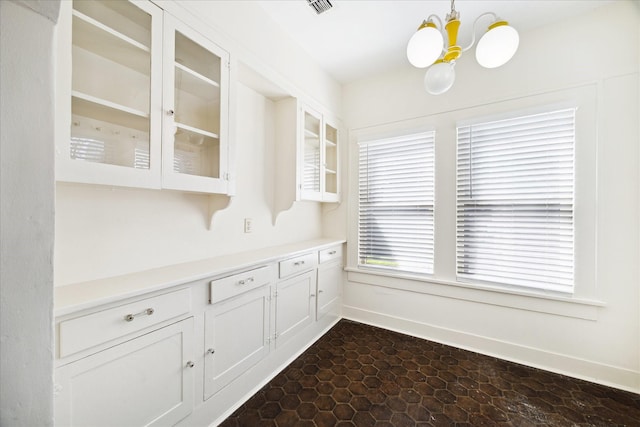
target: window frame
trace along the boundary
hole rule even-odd
[[[494,100],[407,119],[387,118],[389,123],[373,124],[359,121],[360,127],[349,128],[348,162],[347,234],[348,244],[346,271],[348,283],[363,283],[388,288],[479,302],[492,302],[498,305],[527,309],[579,318],[592,319],[597,316],[597,308],[605,305],[599,298],[596,255],[597,217],[597,160],[599,84],[587,83],[568,89],[550,90],[545,92]],[[540,112],[540,106],[561,108],[576,107],[575,188],[574,208],[575,248],[575,286],[573,295],[533,289],[515,289],[490,283],[458,281],[455,276],[455,208],[456,153],[455,132],[456,124],[479,117],[500,119],[507,118],[516,110],[519,114]],[[358,267],[357,233],[358,221],[358,141],[377,139],[406,133],[432,129],[436,131],[435,191],[434,272],[432,276],[369,271]]]
[[[575,186],[576,176],[575,172],[576,162],[577,128],[576,117],[578,108],[574,105],[570,106],[548,105],[520,111],[513,111],[502,117],[476,117],[472,119],[456,123],[456,272],[456,281],[467,283],[483,283],[515,289],[530,289],[545,292],[549,291],[561,294],[573,294],[575,287]],[[466,273],[461,271],[462,255],[471,257],[477,252],[472,249],[465,253],[461,246],[460,237],[461,217],[464,213],[464,203],[460,199],[462,191],[460,187],[460,154],[461,144],[467,144],[472,151],[471,128],[468,137],[460,137],[460,129],[516,120],[524,120],[537,116],[564,113],[570,111],[572,116],[572,123],[573,139],[571,149],[571,189],[570,204],[571,221],[569,229],[571,233],[571,284],[560,284],[562,278],[557,278],[558,282],[543,284],[541,279],[537,280],[523,277],[509,280],[504,275],[502,281],[495,276],[496,280],[481,278],[481,274]],[[522,204],[527,197],[519,195],[502,203],[488,198],[480,198],[474,203],[480,206],[485,206],[494,210],[500,207],[505,207]],[[535,213],[553,212],[551,224],[558,216],[552,208],[544,209],[537,207]],[[473,164],[467,163],[469,173],[473,173]],[[527,205],[547,205],[550,203],[529,203]],[[532,161],[532,157],[526,157],[528,164]],[[504,150],[506,146],[502,143],[499,150]],[[512,275],[518,275],[523,273],[514,271]],[[550,196],[547,200],[558,200]],[[493,274],[489,273],[483,276],[488,277]],[[466,215],[466,221],[472,216]],[[475,204],[469,200],[468,205]],[[473,237],[467,233],[466,238]],[[501,226],[506,225],[504,220]],[[518,259],[517,263],[523,263]]]
[[[433,274],[435,238],[434,234],[435,214],[435,147],[436,133],[434,129],[420,132],[408,132],[391,137],[371,139],[358,142],[358,238],[357,242],[358,250],[358,267],[364,269],[396,272],[401,274],[405,273],[425,275],[429,276]],[[432,160],[431,168],[426,170],[421,178],[426,181],[430,179],[433,184],[431,188],[423,189],[425,198],[418,204],[408,204],[404,201],[397,200],[390,200],[399,204],[387,207],[390,212],[394,210],[404,212],[427,211],[425,222],[426,228],[425,233],[431,237],[429,247],[422,253],[416,253],[415,255],[431,261],[422,269],[397,269],[390,266],[371,264],[363,262],[363,258],[368,259],[367,255],[363,257],[362,248],[363,239],[361,233],[363,226],[360,221],[363,214],[361,205],[362,195],[361,185],[363,184],[361,167],[363,163],[361,156],[365,147],[374,146],[382,146],[398,144],[406,144],[413,145],[420,144],[424,140],[428,145],[424,149],[425,160]],[[400,242],[405,248],[411,245],[410,238],[399,238]],[[378,205],[374,202],[366,204],[369,207],[373,206],[373,210],[378,211],[383,202]],[[413,258],[413,254],[401,258],[397,262],[409,263],[409,258]],[[374,160],[376,152],[375,148],[372,154]],[[365,182],[369,186],[369,179]],[[415,240],[425,240],[418,238]],[[393,187],[397,186],[396,182]]]

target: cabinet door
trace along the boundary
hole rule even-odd
[[[162,175],[162,184],[164,188],[191,191],[215,193],[226,193],[228,189],[228,78],[229,54],[200,34],[166,13],[164,19],[163,118],[162,153],[163,164]]]
[[[314,302],[316,283],[316,271],[313,270],[292,278],[278,282],[276,288],[275,329],[276,347],[280,346],[297,333],[308,325],[312,323],[315,317],[315,300]]]
[[[205,399],[210,397],[264,357],[269,352],[269,300],[270,286],[264,286],[215,304],[205,314],[205,346],[206,350],[205,359]]]
[[[58,70],[59,75],[57,105],[59,115],[56,126],[56,179],[62,181],[154,188],[160,188],[160,132],[162,29],[162,11],[150,2],[108,1],[85,1],[63,2],[58,36],[60,41]]]
[[[325,264],[321,264],[318,268],[317,286],[318,290],[317,295],[317,320],[329,313],[336,316],[339,316],[339,306],[336,302],[340,295],[342,276],[342,264],[339,262],[330,262]]]
[[[321,173],[322,161],[322,132],[321,115],[308,108],[303,108],[301,112],[301,120],[302,124],[301,129],[300,143],[299,173],[300,196],[302,200],[314,200],[321,201],[322,197],[322,177]]]
[[[322,198],[324,202],[339,202],[339,161],[338,130],[337,126],[325,118],[323,125],[323,142],[322,187],[323,194]]]
[[[61,367],[56,370],[56,384],[59,391],[55,399],[55,415],[56,425],[67,426],[128,426],[173,425],[190,413],[194,404],[194,369],[190,362],[193,351],[193,318],[189,318]]]

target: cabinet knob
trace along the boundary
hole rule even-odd
[[[189,360],[186,364],[186,367],[191,368],[193,368],[195,366],[194,362],[190,361]]]
[[[323,293],[324,291],[323,290],[319,290],[318,293]]]
[[[171,109],[167,111],[167,115],[172,116],[174,116],[175,113],[173,109]]]
[[[215,352],[216,351],[212,348],[210,348],[207,350],[207,354],[209,354],[213,355]]]
[[[316,296],[315,294],[310,294],[311,299],[312,298]]]

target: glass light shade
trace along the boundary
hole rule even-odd
[[[476,48],[476,59],[479,64],[486,68],[495,68],[503,65],[511,59],[517,50],[519,43],[519,36],[517,30],[505,23],[489,29],[482,37],[479,41]]]
[[[420,68],[424,68],[433,64],[441,54],[443,49],[444,43],[443,35],[437,28],[426,26],[417,31],[411,38],[407,46],[407,56],[410,63],[414,66]]]
[[[449,90],[452,86],[455,80],[454,62],[441,62],[436,64],[435,64],[428,69],[425,75],[424,82],[425,88],[428,93],[435,95],[441,94]]]

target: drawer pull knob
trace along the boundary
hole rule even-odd
[[[209,354],[213,355],[215,352],[216,351],[212,348],[210,348],[207,350],[207,354]]]
[[[127,322],[129,322],[133,321],[136,317],[144,315],[148,315],[149,316],[153,314],[154,313],[154,309],[153,308],[149,308],[137,314],[129,314],[124,317]]]
[[[328,252],[328,255],[335,255],[337,253],[334,249],[333,251]]]
[[[294,266],[297,266],[304,265],[305,261],[304,260],[300,261],[294,262]]]
[[[243,285],[248,284],[254,282],[254,278],[253,277],[249,277],[249,278],[238,281],[238,282],[239,285]]]
[[[319,290],[318,293],[323,293],[324,291],[323,290]]]
[[[190,361],[189,360],[186,364],[187,367],[189,368],[193,368],[195,366],[194,362]]]

